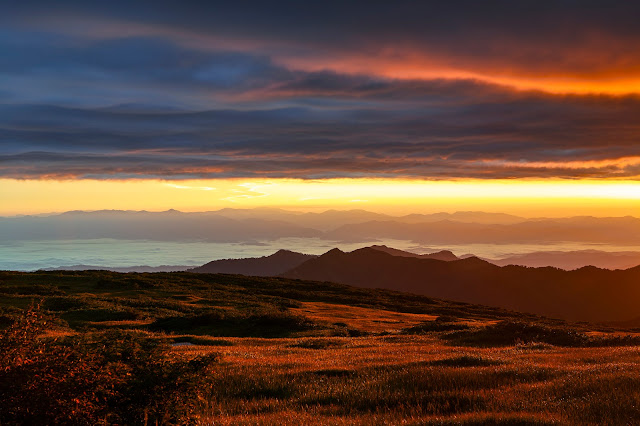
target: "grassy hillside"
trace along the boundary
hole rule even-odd
[[[183,273],[123,274],[100,271],[76,272],[55,271],[30,273],[0,272],[0,424],[49,423],[108,424],[342,424],[624,424],[640,417],[640,374],[637,370],[639,338],[633,330],[621,330],[582,323],[571,323],[503,310],[389,291],[289,279]]]

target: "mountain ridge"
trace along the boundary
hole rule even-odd
[[[476,303],[571,320],[596,322],[626,320],[637,317],[640,312],[637,302],[640,298],[640,266],[626,270],[610,270],[593,267],[584,267],[570,272],[553,267],[535,268],[511,265],[501,267],[474,256],[453,261],[397,256],[368,247],[345,253],[334,249],[317,258],[311,259],[283,274],[282,277],[318,281],[327,281],[367,288],[383,288],[469,303]]]
[[[299,253],[283,249],[281,249],[270,255],[266,256],[250,258],[215,260],[199,267],[189,269],[185,272],[202,273],[219,273],[236,274],[254,276],[278,276],[308,260],[315,258],[317,256],[307,254]]]

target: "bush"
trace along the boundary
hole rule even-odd
[[[159,331],[230,337],[263,337],[268,338],[287,337],[293,333],[313,329],[318,325],[303,316],[273,309],[244,313],[221,310],[195,315],[174,316],[155,320],[149,327],[152,331]]]
[[[108,308],[90,308],[78,309],[67,311],[61,314],[60,317],[64,320],[73,328],[78,328],[85,325],[85,323],[90,322],[120,321],[135,320],[139,318],[138,313],[132,309],[125,309],[106,307]]]
[[[141,424],[152,422],[177,424],[187,422],[196,410],[197,397],[206,389],[204,372],[215,362],[215,356],[201,357],[189,362],[171,362],[165,357],[167,345],[139,334],[116,331],[82,335],[56,340],[39,338],[48,321],[37,309],[30,309],[10,327],[0,331],[0,424]]]
[[[466,355],[462,355],[457,357],[447,358],[433,361],[429,364],[434,366],[455,367],[477,367],[492,366],[501,364],[502,362],[478,356]]]
[[[65,311],[73,309],[82,308],[87,306],[87,302],[84,301],[76,297],[62,296],[55,296],[46,298],[42,304],[42,308],[51,311]]]
[[[64,295],[65,293],[55,286],[46,284],[45,285],[39,284],[22,284],[24,285],[10,286],[4,286],[0,288],[0,293],[6,294],[21,295],[36,295],[40,296],[59,295]]]
[[[34,310],[30,310],[0,334],[0,401],[0,423],[8,424],[88,423],[87,419],[96,418],[100,404],[104,403],[115,383],[117,376],[104,371],[104,377],[97,377],[93,360],[83,358],[70,346],[56,345],[38,338],[47,322]]]
[[[533,323],[518,322],[505,320],[490,326],[475,330],[453,332],[442,337],[457,344],[463,345],[487,347],[494,346],[509,346],[517,344],[540,343],[547,343],[555,346],[574,347],[585,346],[589,344],[589,338],[585,335],[574,330],[564,327],[551,327],[544,325]]]

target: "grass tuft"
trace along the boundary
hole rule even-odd
[[[493,366],[502,364],[502,362],[497,360],[486,358],[479,356],[465,355],[437,360],[431,362],[430,365],[436,366],[455,367],[478,367]]]

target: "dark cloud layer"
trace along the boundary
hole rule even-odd
[[[636,50],[640,37],[637,22],[640,11],[640,4],[631,1],[577,0],[476,1],[475,0],[442,2],[388,1],[347,2],[341,1],[308,2],[292,1],[204,1],[185,4],[173,1],[105,2],[65,1],[53,3],[46,1],[15,2],[5,6],[4,22],[17,24],[50,20],[69,29],[76,27],[90,32],[92,20],[123,22],[129,27],[117,27],[113,33],[134,31],[133,27],[145,25],[168,34],[183,32],[269,47],[273,54],[288,48],[304,55],[342,52],[351,55],[357,50],[376,55],[386,48],[400,52],[407,48],[427,52],[433,56],[445,56],[447,62],[493,68],[505,66],[538,72],[593,74],[611,72],[617,65],[637,70],[640,63]]]
[[[399,80],[375,69],[350,73],[340,65],[346,58],[372,55],[374,65],[397,57],[399,61],[432,59],[434,64],[482,73],[500,69],[508,75],[542,78],[546,76],[609,76],[640,71],[638,7],[631,2],[558,2],[397,2],[289,3],[190,3],[189,7],[172,2],[121,4],[117,2],[59,2],[54,10],[49,2],[9,5],[0,21],[4,24],[0,36],[0,176],[16,178],[63,178],[326,177],[514,178],[523,177],[639,177],[640,171],[640,97],[636,95],[565,95],[519,90],[506,86],[452,76]]]

